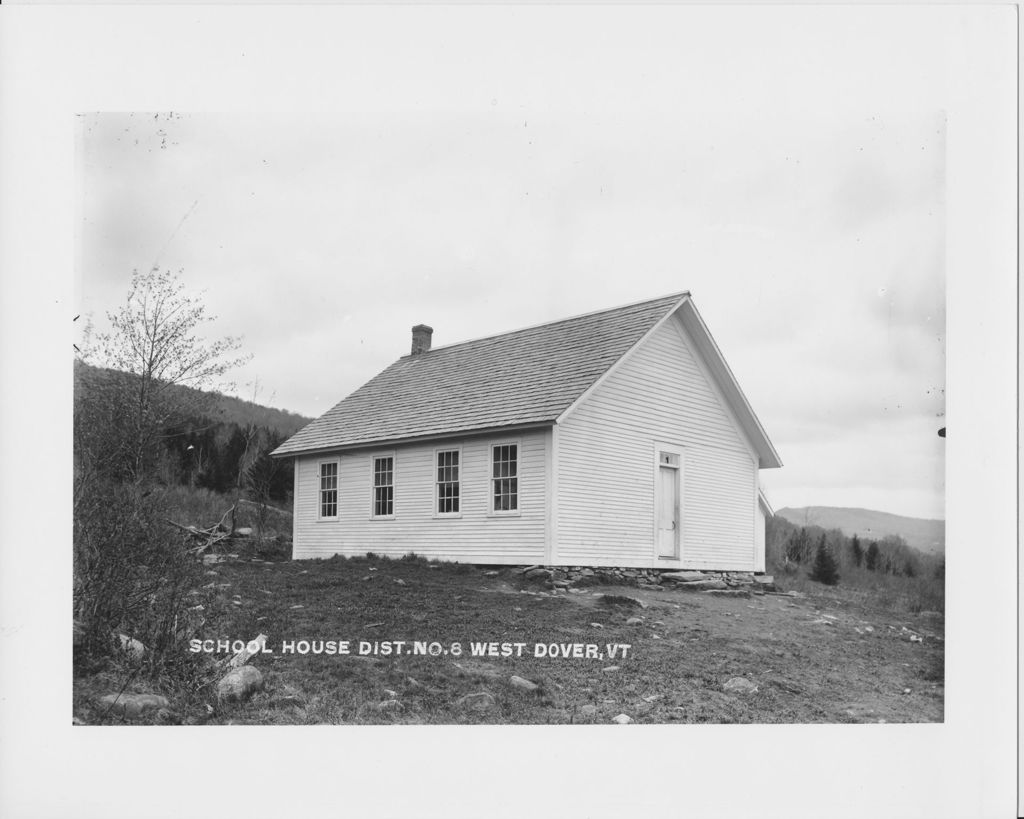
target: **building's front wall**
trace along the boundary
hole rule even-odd
[[[293,556],[298,559],[374,553],[398,558],[410,552],[429,558],[486,564],[525,564],[545,561],[548,441],[551,433],[535,430],[500,436],[466,438],[296,458]],[[491,445],[511,442],[519,444],[518,511],[514,514],[491,512]],[[438,449],[460,448],[460,511],[458,516],[437,516],[435,459]],[[373,519],[373,457],[388,454],[394,455],[394,515],[389,519]],[[338,461],[338,520],[320,519],[319,465],[325,461]]]
[[[755,454],[698,358],[681,324],[672,317],[571,412],[556,429],[557,499],[551,560],[558,565],[574,564],[734,570],[760,569],[756,553],[757,464]],[[655,483],[657,471],[655,446],[660,443],[681,453],[681,528],[678,560],[657,558],[655,541]]]

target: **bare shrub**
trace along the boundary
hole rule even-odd
[[[80,635],[79,651],[93,658],[118,654],[121,650],[119,633],[141,641],[147,649],[141,663],[154,674],[184,653],[184,644],[199,625],[199,615],[189,610],[189,591],[197,586],[202,564],[189,552],[187,544],[163,519],[163,510],[152,494],[136,485],[94,478],[88,491],[82,494],[74,515],[74,615]]]

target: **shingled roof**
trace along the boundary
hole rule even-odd
[[[404,356],[281,445],[273,454],[279,456],[356,447],[511,427],[539,426],[554,423],[586,390],[690,294],[683,292],[631,305],[552,322],[538,326]]]

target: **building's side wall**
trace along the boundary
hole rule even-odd
[[[755,563],[754,570],[760,572],[764,572],[766,562],[765,558],[766,536],[766,516],[760,504],[757,507],[755,525]]]
[[[558,427],[556,460],[559,468],[554,561],[559,564],[577,564],[753,570],[755,561],[756,470],[753,451],[704,368],[691,351],[691,344],[681,324],[674,317],[660,328],[569,414]],[[680,560],[657,559],[654,544],[655,441],[682,447],[682,524]]]
[[[451,440],[331,455],[300,457],[296,461],[295,517],[293,555],[297,559],[342,555],[357,556],[372,552],[397,558],[410,552],[430,558],[476,563],[513,564],[538,563],[544,560],[546,517],[548,442],[551,436],[545,431],[520,432],[505,438],[493,437]],[[518,441],[519,445],[519,515],[503,516],[490,514],[490,444]],[[461,446],[461,517],[435,517],[435,450]],[[395,457],[393,519],[371,519],[373,456],[390,453]],[[318,520],[319,484],[319,462],[337,459],[339,463],[339,520]]]

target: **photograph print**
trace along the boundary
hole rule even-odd
[[[808,35],[788,28],[766,45],[752,26],[740,26],[727,56],[690,31],[623,46],[606,62],[594,41],[579,42],[585,88],[565,89],[543,63],[522,80],[524,93],[464,105],[457,87],[435,89],[430,105],[302,112],[82,111],[76,116],[78,185],[74,386],[73,722],[77,725],[503,725],[943,723],[945,695],[945,445],[947,88],[942,47],[894,26],[874,33],[892,47],[870,66],[837,15]]]

